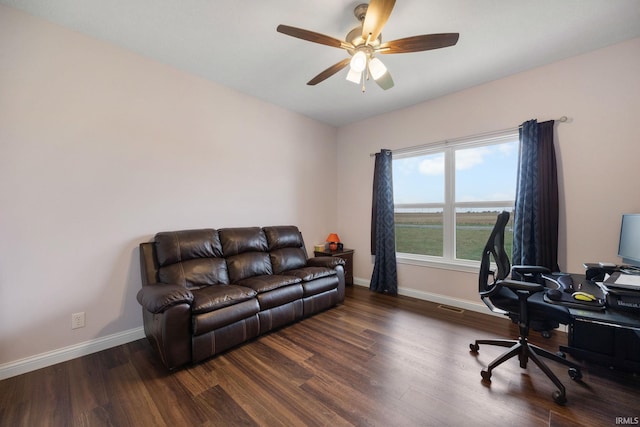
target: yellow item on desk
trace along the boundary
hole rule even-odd
[[[590,294],[585,292],[577,291],[579,292],[574,292],[572,295],[573,298],[580,301],[585,301],[589,302],[597,300],[596,299],[596,297],[592,294]]]

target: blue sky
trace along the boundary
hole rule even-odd
[[[486,146],[456,150],[456,201],[482,201],[513,200],[515,196],[518,153],[518,145],[517,141]],[[436,153],[415,157],[394,159],[393,165],[394,197],[396,203],[444,203],[444,153]]]

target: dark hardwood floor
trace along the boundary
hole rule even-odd
[[[582,383],[570,380],[565,367],[549,364],[567,387],[567,405],[557,406],[550,397],[555,387],[531,361],[527,369],[521,369],[516,358],[495,369],[490,386],[482,384],[480,370],[505,349],[483,345],[476,356],[469,351],[469,343],[478,338],[517,336],[517,329],[506,320],[473,312],[455,312],[421,300],[375,294],[358,286],[348,288],[345,304],[262,337],[201,364],[168,374],[145,339],[5,380],[0,382],[0,425],[5,426],[302,426],[495,426],[613,426],[640,416],[640,377],[586,364]],[[548,341],[535,334],[531,341],[554,351],[567,340],[565,333],[557,333]]]

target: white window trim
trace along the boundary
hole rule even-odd
[[[462,207],[515,208],[515,200],[503,201],[455,202],[455,157],[453,153],[457,150],[463,148],[472,148],[476,146],[485,146],[498,144],[519,139],[518,130],[511,129],[482,136],[465,138],[452,141],[448,141],[401,150],[397,154],[394,150],[394,159],[398,159],[428,154],[443,153],[445,157],[445,186],[444,203],[427,203],[433,207],[442,207],[443,211],[443,257],[396,252],[396,257],[398,264],[403,264],[474,273],[478,272],[480,265],[480,261],[458,259],[454,258],[454,247],[456,239],[455,232],[454,213],[456,209]]]
[[[402,264],[441,269],[474,273],[478,273],[480,265],[480,262],[463,260],[446,260],[442,258],[423,255],[403,253],[398,252],[396,255],[396,260],[398,264]]]

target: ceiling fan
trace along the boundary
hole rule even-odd
[[[394,83],[389,72],[382,62],[377,58],[376,54],[391,54],[417,52],[447,47],[455,45],[459,38],[459,33],[445,33],[413,36],[383,43],[381,35],[382,29],[389,17],[395,4],[395,0],[371,0],[369,4],[361,4],[355,7],[354,14],[361,24],[347,34],[344,41],[319,33],[285,25],[279,25],[276,31],[290,36],[317,43],[346,50],[350,56],[326,69],[309,81],[307,85],[316,85],[349,65],[350,69],[346,79],[357,84],[362,83],[362,91],[365,92],[365,81],[371,76],[380,87],[385,90],[392,88]]]

